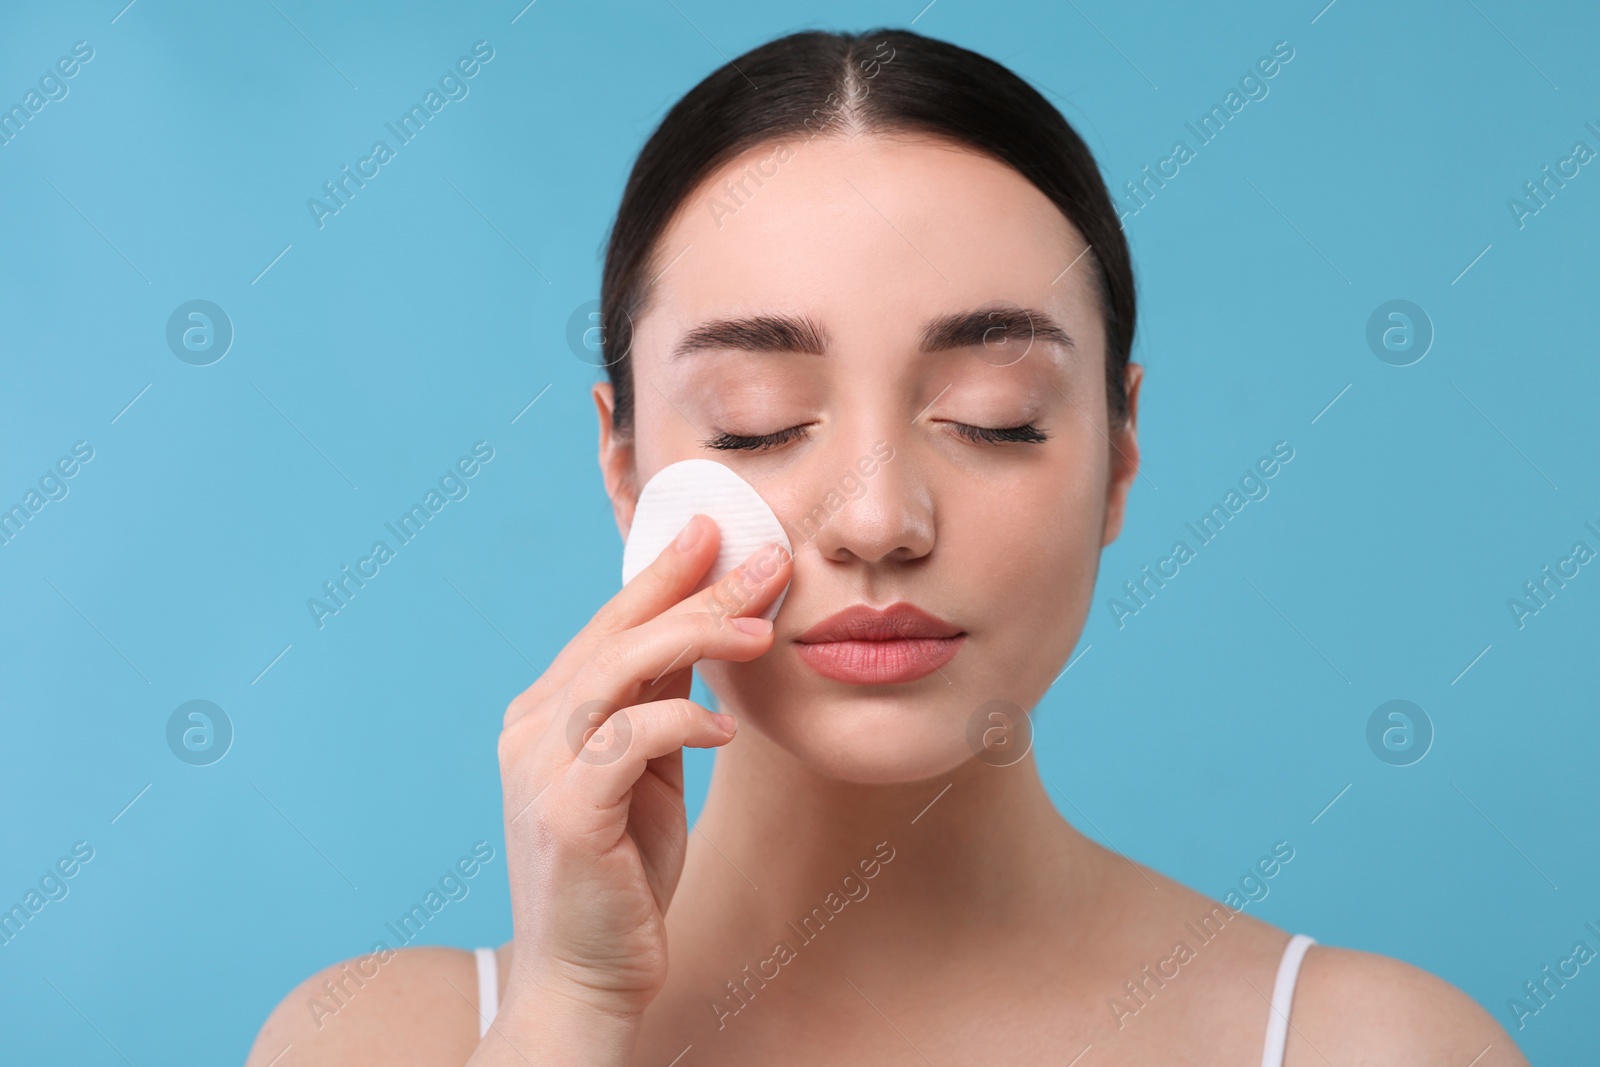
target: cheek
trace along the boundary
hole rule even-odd
[[[1043,693],[1076,643],[1084,625],[1097,576],[1105,501],[1105,481],[1081,465],[1070,470],[1050,465],[1020,481],[991,488],[984,499],[962,503],[950,517],[940,541],[947,550],[946,579],[964,587],[962,599],[972,612],[973,630],[983,627],[989,670]]]
[[[1001,600],[1017,595],[1026,599],[1074,597],[1077,584],[1092,585],[1097,565],[1105,499],[1105,479],[1092,474],[1097,458],[1086,457],[1083,462],[1044,464],[966,486],[962,499],[947,501],[942,536],[957,574],[973,574],[981,584],[980,591]]]

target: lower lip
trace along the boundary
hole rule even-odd
[[[949,638],[875,640],[852,640],[816,643],[799,643],[799,655],[813,670],[830,679],[851,684],[890,684],[914,681],[934,673],[956,656],[967,635],[962,634]]]

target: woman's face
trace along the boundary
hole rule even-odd
[[[1046,197],[1015,171],[980,154],[941,141],[872,135],[767,144],[733,160],[686,201],[656,247],[653,296],[633,325],[634,433],[628,441],[611,434],[611,387],[598,385],[602,468],[625,535],[638,488],[663,466],[687,458],[724,462],[753,484],[785,524],[794,547],[793,575],[770,652],[749,663],[702,661],[696,667],[726,710],[820,775],[867,784],[912,781],[948,772],[969,758],[997,700],[1030,710],[1063,668],[1084,624],[1102,547],[1117,535],[1138,455],[1132,427],[1108,425],[1105,340],[1083,238]],[[851,605],[886,606],[907,601],[965,633],[954,641],[911,648],[910,659],[940,665],[915,680],[866,683],[824,675],[797,637]],[[974,439],[961,429],[1032,426],[1044,441]],[[781,436],[761,449],[713,448],[712,443],[773,434]],[[1139,368],[1129,372],[1130,411],[1137,411]]]

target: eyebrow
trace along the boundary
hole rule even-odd
[[[763,314],[744,317],[712,319],[694,326],[674,344],[670,358],[675,361],[698,351],[728,350],[826,355],[829,339],[826,329],[809,317],[778,314]],[[940,316],[925,323],[918,348],[925,353],[1000,344],[1014,337],[1074,348],[1072,337],[1052,316],[1035,308],[1004,306],[968,310]]]

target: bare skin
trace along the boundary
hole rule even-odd
[[[1086,617],[1101,548],[1117,537],[1137,465],[1138,365],[1128,367],[1129,418],[1117,422],[1106,408],[1104,335],[1078,233],[1045,197],[1005,165],[952,145],[907,137],[846,135],[793,144],[771,177],[729,215],[708,202],[724,179],[774,154],[769,144],[732,161],[687,202],[659,244],[655,295],[635,325],[635,432],[617,434],[610,385],[595,386],[601,469],[623,533],[642,484],[677,459],[716,457],[752,481],[792,532],[793,560],[760,555],[766,579],[746,578],[738,616],[754,617],[792,580],[772,632],[742,633],[720,610],[741,576],[693,594],[716,554],[717,528],[701,516],[694,545],[664,555],[607,604],[508,711],[500,746],[515,934],[498,952],[503,998],[490,1036],[479,1042],[471,953],[442,949],[403,949],[334,1017],[317,1026],[305,1004],[339,968],[311,977],[269,1017],[249,1057],[252,1067],[373,1061],[397,1064],[1082,1064],[1258,1064],[1285,931],[1225,907],[1089,840],[1064,819],[1031,754],[1004,768],[974,757],[967,730],[977,708],[995,699],[1032,709],[1068,660]],[[1526,1063],[1504,1030],[1454,986],[1394,959],[1319,944],[1307,954],[1296,994],[1285,1064],[1502,1066]],[[797,655],[796,635],[851,603],[913,602],[967,632],[960,653],[940,670],[913,682],[852,686],[817,675]],[[672,346],[708,318],[803,316],[826,337],[823,353],[716,349],[671,359]],[[922,326],[938,316],[1000,306],[1036,309],[1064,328],[1072,343],[1009,331],[954,350],[921,351]],[[703,815],[687,835],[682,807],[681,746],[721,747]],[[582,752],[567,741],[571,717],[596,698],[627,709],[628,739],[612,714]],[[818,526],[804,521],[880,441],[893,450]],[[1194,956],[1122,1014],[1111,1003],[1184,941]],[[692,665],[738,723],[731,736],[688,696]],[[795,427],[804,432],[763,450],[712,450],[710,436],[767,434]],[[1035,425],[1045,441],[973,441],[959,427],[1004,428]],[[827,921],[811,938],[794,926],[820,906]],[[1218,933],[1203,942],[1192,933],[1207,915]]]

